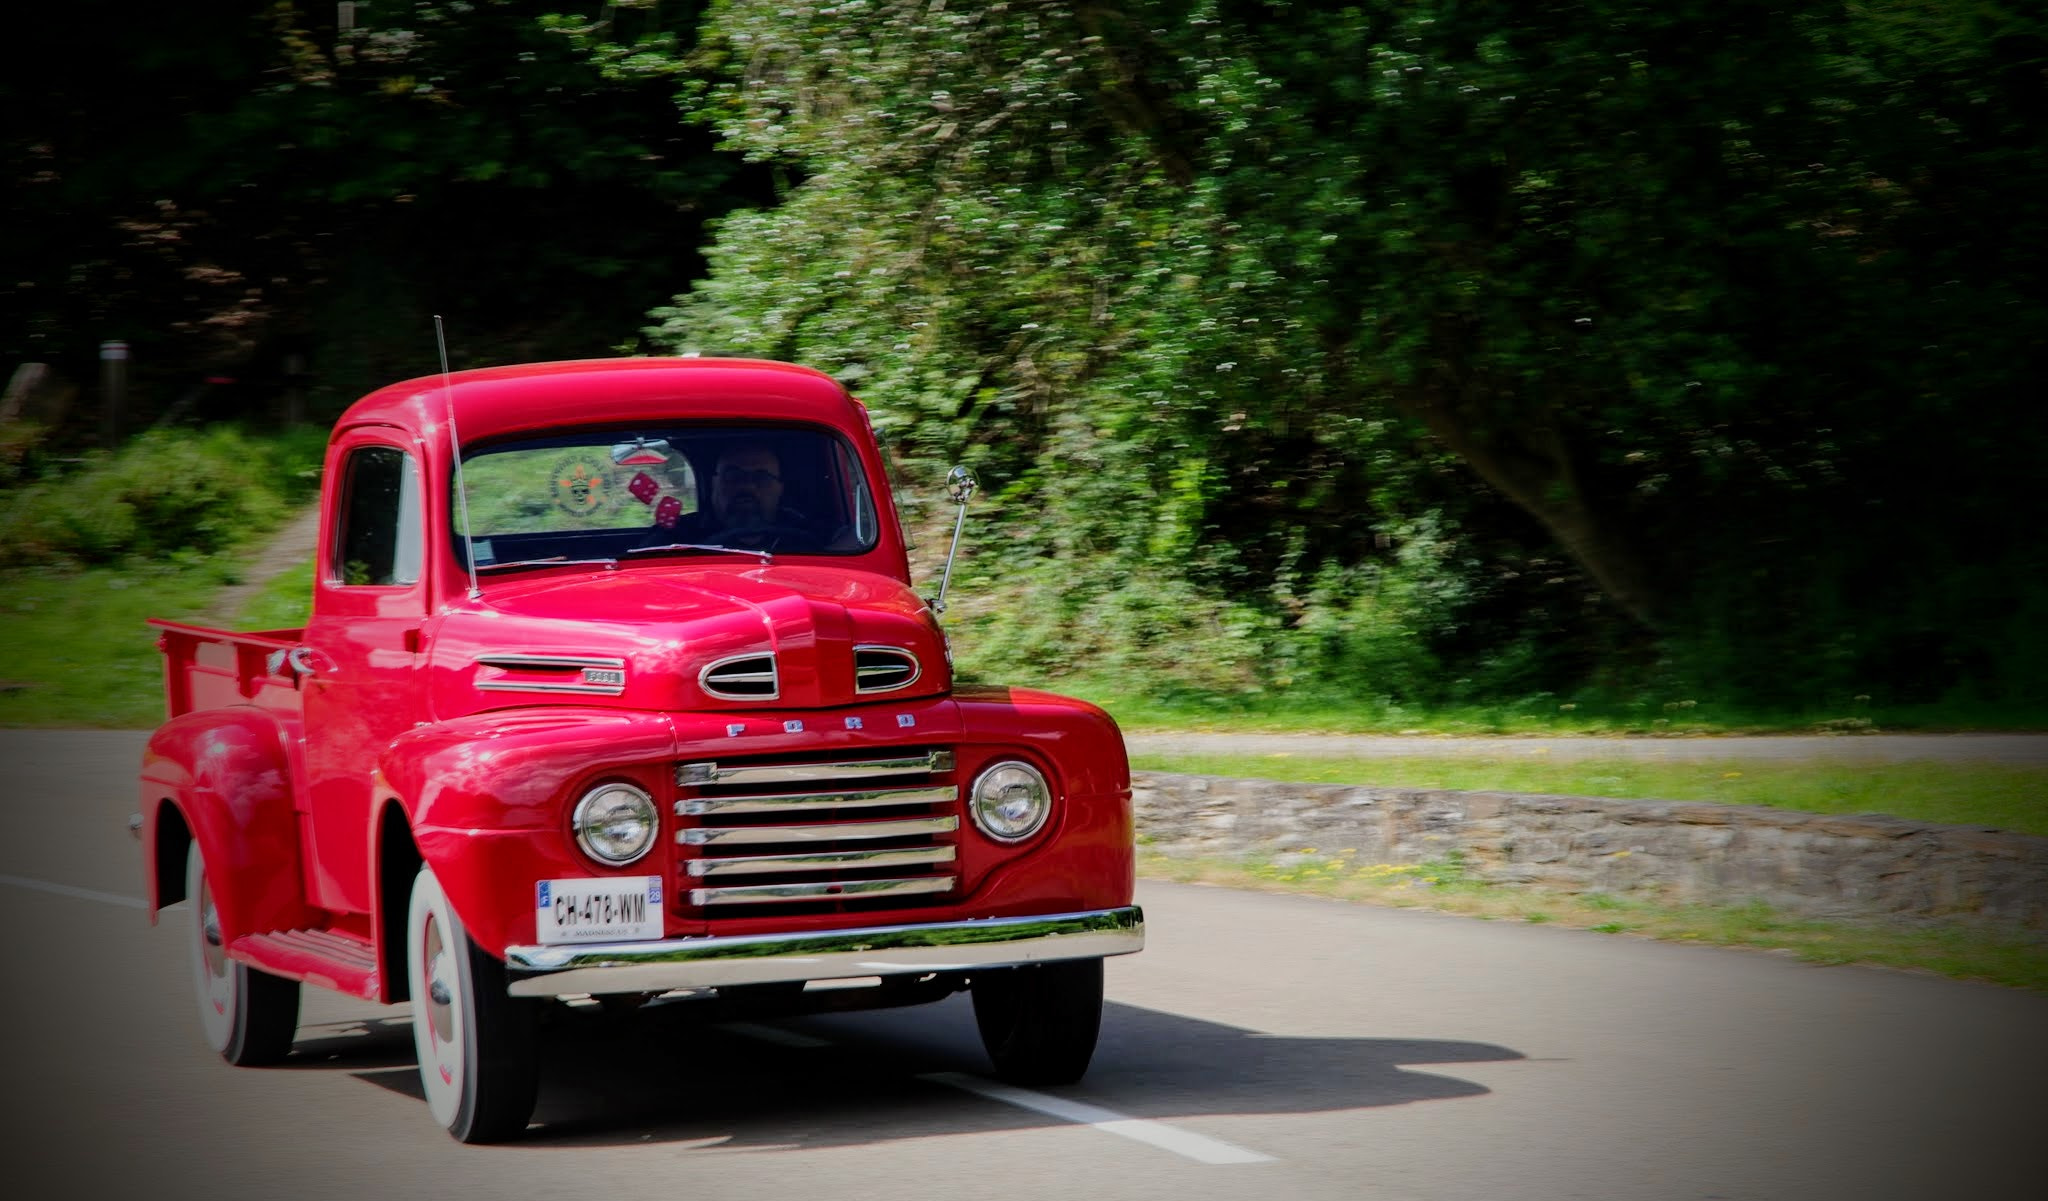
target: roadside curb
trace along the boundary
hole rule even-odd
[[[1252,855],[1305,862],[1340,858],[1352,865],[1419,864],[1456,855],[1473,878],[1493,883],[1534,885],[1569,893],[1635,894],[1682,902],[1726,905],[1761,900],[1780,910],[1817,917],[1957,917],[2037,931],[2048,930],[2048,838],[1977,827],[1932,825],[1879,816],[1835,816],[1711,802],[1636,801],[1556,795],[1327,785],[1142,771],[1132,773],[1137,829],[1146,850],[1169,858]]]

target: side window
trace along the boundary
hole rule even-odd
[[[340,527],[336,541],[336,561],[330,565],[330,579],[345,585],[407,585],[419,580],[423,551],[423,530],[420,481],[417,467],[410,455],[390,447],[365,447],[352,452],[346,462]]]
[[[851,512],[851,537],[854,544],[863,547],[872,546],[875,541],[877,518],[872,496],[868,488],[864,474],[851,456],[851,450],[842,443],[835,447],[834,454],[835,466],[840,480],[852,482],[853,494],[846,506]]]

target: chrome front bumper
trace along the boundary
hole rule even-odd
[[[770,935],[716,936],[633,943],[513,946],[506,949],[511,995],[552,996],[662,991],[747,984],[948,972],[1134,953],[1144,946],[1142,909],[1131,906],[1091,912]]]

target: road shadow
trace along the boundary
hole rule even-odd
[[[938,1073],[990,1074],[966,997],[911,1008],[742,1023],[709,1020],[685,1002],[626,1014],[571,1010],[552,1023],[544,1043],[540,1099],[524,1147],[689,1144],[693,1152],[734,1153],[873,1144],[901,1139],[1046,1127],[1061,1121],[987,1100],[921,1077]],[[1167,1120],[1208,1114],[1313,1113],[1473,1097],[1489,1091],[1473,1081],[1416,1066],[1522,1060],[1518,1051],[1490,1044],[1448,1040],[1273,1036],[1175,1014],[1115,1003],[1106,1006],[1101,1042],[1087,1078],[1076,1085],[1040,1091],[1135,1117]],[[398,1094],[421,1098],[405,1017],[338,1031],[304,1031],[293,1058],[304,1067],[338,1069]]]
[[[409,1015],[402,1010],[396,1016],[299,1025],[290,1056],[269,1070],[291,1071],[344,1071],[360,1079],[424,1103],[425,1096],[419,1080],[414,1039]]]
[[[403,1067],[409,1071],[417,1067],[410,1018],[402,1013],[398,1016],[299,1025],[290,1056],[276,1067],[286,1070],[347,1070],[357,1073]]]

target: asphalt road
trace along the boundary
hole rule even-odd
[[[177,925],[149,926],[141,909],[137,846],[125,831],[138,734],[0,732],[0,905],[11,937],[0,1007],[5,1192],[19,1198],[787,1198],[1243,1198],[1392,1199],[1930,1198],[2032,1195],[2040,1188],[2041,1075],[2048,1066],[2048,997],[1880,970],[1809,966],[1780,957],[1309,899],[1152,883],[1140,888],[1151,931],[1147,951],[1111,962],[1103,1043],[1088,1079],[1070,1088],[993,1095],[963,999],[919,1009],[731,1026],[703,1024],[675,1005],[616,1023],[576,1014],[554,1033],[535,1129],[519,1145],[462,1148],[431,1124],[415,1084],[405,1012],[309,991],[293,1062],[275,1070],[233,1070],[201,1047]]]

